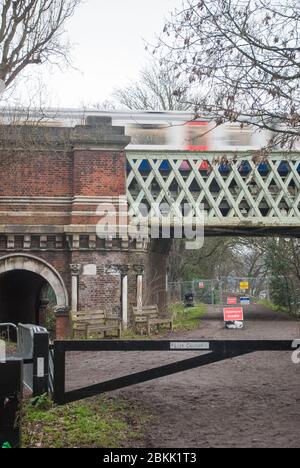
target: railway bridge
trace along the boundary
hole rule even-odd
[[[145,302],[156,302],[162,307],[166,300],[167,261],[172,237],[178,237],[180,222],[185,214],[191,231],[198,223],[204,226],[205,235],[273,235],[296,236],[300,235],[300,153],[275,153],[264,159],[253,153],[212,153],[126,151],[129,140],[122,127],[113,127],[109,118],[88,117],[85,125],[73,127],[46,127],[38,125],[7,125],[0,128],[0,322],[26,322],[55,325],[57,338],[68,336],[70,310],[103,309],[112,316],[121,316],[125,327],[129,323],[131,306]],[[154,222],[155,228],[146,236],[149,220]],[[50,303],[54,306],[55,315],[49,317]],[[170,228],[169,237],[164,228]]]

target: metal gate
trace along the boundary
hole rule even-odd
[[[268,277],[223,277],[216,279],[197,279],[190,281],[171,283],[168,286],[168,304],[183,303],[185,294],[192,293],[194,297],[195,304],[219,305],[226,304],[227,297],[231,295],[241,295],[245,293],[241,290],[240,285],[243,282],[249,282],[249,288],[246,292],[252,299],[257,301],[261,299],[270,299],[270,285],[272,278]]]
[[[54,346],[54,391],[53,398],[56,403],[61,405],[78,400],[159,378],[225,360],[260,351],[293,351],[294,341],[206,341],[202,340],[180,341],[133,341],[101,340],[103,341],[55,341]],[[86,387],[66,392],[66,352],[97,352],[101,351],[119,352],[139,351],[143,352],[152,351],[176,352],[185,351],[200,352],[199,356],[124,376]]]
[[[185,295],[191,293],[193,294],[195,304],[206,304],[210,305],[221,304],[222,291],[221,286],[222,288],[221,281],[217,279],[198,279],[200,280],[187,281],[183,282],[171,283],[168,286],[168,304],[183,303],[184,301]]]

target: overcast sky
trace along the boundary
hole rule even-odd
[[[177,7],[181,6],[183,0],[83,0],[83,4],[78,9],[67,25],[68,36],[73,45],[72,56],[72,62],[76,69],[51,69],[43,67],[38,70],[30,69],[31,82],[36,83],[37,77],[47,85],[43,92],[44,100],[47,93],[46,104],[55,107],[79,107],[101,102],[109,98],[114,88],[126,85],[129,80],[137,78],[140,70],[146,62],[150,55],[145,50],[145,40],[154,44],[156,36],[162,31],[165,17]],[[23,99],[27,91],[22,90]]]

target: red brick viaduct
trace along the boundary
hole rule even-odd
[[[169,244],[159,240],[146,243],[124,237],[111,238],[106,236],[97,236],[96,227],[101,217],[97,211],[99,204],[111,204],[118,212],[127,204],[126,193],[126,159],[125,148],[129,142],[122,127],[112,127],[110,118],[97,118],[89,117],[85,126],[69,127],[47,127],[36,125],[7,125],[0,128],[0,322],[44,323],[48,299],[48,286],[51,286],[56,303],[55,312],[56,336],[60,338],[70,335],[70,310],[105,310],[109,315],[122,317],[125,327],[130,322],[131,308],[140,301],[157,303],[162,307],[166,300],[166,266]]]

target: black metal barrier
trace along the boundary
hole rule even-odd
[[[23,387],[23,378],[22,374],[23,362],[21,359],[14,359],[0,364],[0,448],[19,448],[21,445],[21,406]]]
[[[18,348],[17,355],[24,360],[24,364],[23,378],[24,384],[34,397],[48,393],[49,387],[49,334],[46,329],[33,325],[27,325],[19,324],[18,329],[19,331]]]
[[[123,341],[104,340],[100,341],[56,341],[54,344],[54,393],[53,398],[56,404],[63,404],[93,396],[162,377],[225,360],[244,355],[256,352],[265,351],[293,351],[293,341],[209,341],[205,340],[179,341],[166,341],[162,340],[148,341]],[[118,378],[83,388],[66,392],[65,387],[65,376],[66,352],[98,352],[100,351],[109,351],[113,352],[128,351],[139,351],[143,352],[152,351],[163,351],[167,352],[174,351],[185,351],[202,352],[199,356],[194,357]]]

